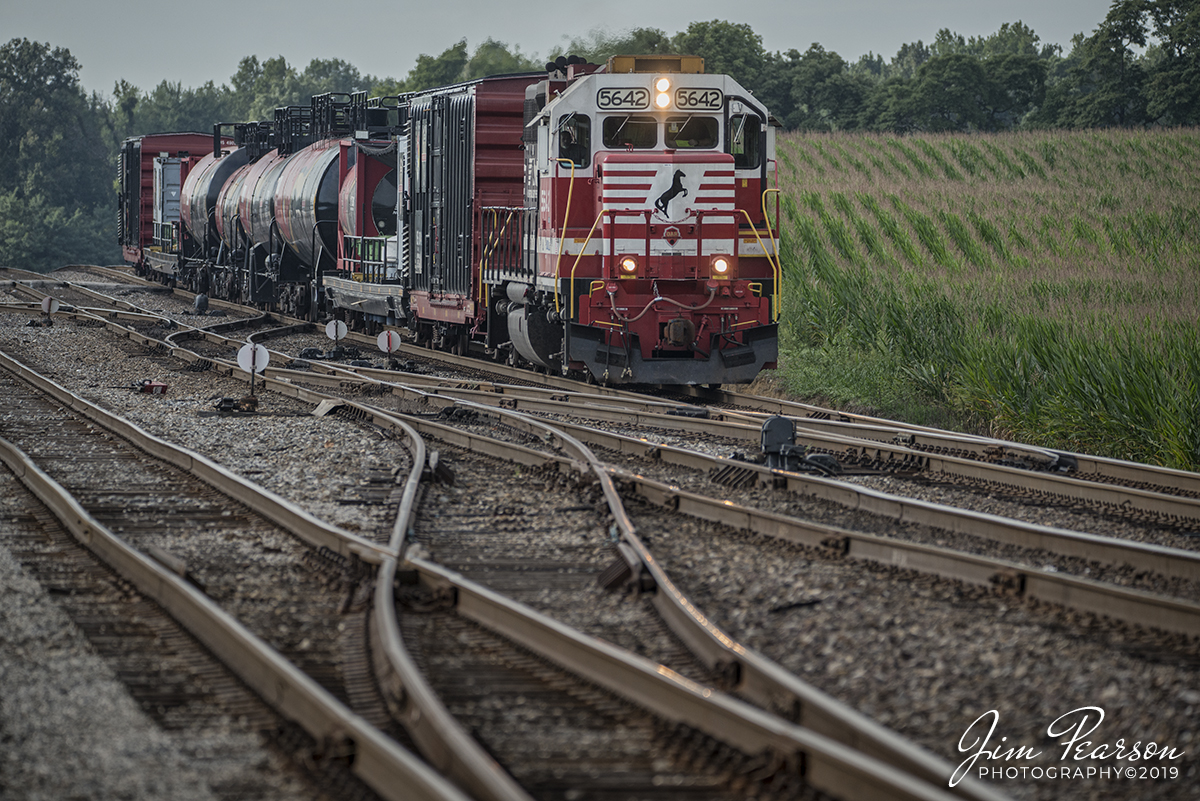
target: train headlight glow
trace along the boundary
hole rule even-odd
[[[632,256],[626,256],[621,258],[619,264],[621,272],[625,277],[629,277],[636,273],[638,264],[636,259]]]
[[[665,109],[669,107],[670,103],[670,96],[666,93],[659,93],[655,99],[656,106],[661,109]]]
[[[727,257],[721,256],[716,256],[712,262],[712,269],[715,274],[723,276],[727,275],[731,266],[730,261]]]
[[[668,91],[670,87],[670,83],[669,79],[662,77],[657,80],[655,86],[656,90],[660,93],[664,93]]]

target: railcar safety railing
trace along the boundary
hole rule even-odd
[[[528,227],[536,218],[536,209],[523,207],[506,207],[499,206],[480,208],[479,224],[481,248],[480,269],[485,280],[481,282],[480,293],[487,282],[498,283],[508,276],[532,277],[535,273],[534,265],[525,263],[525,252],[533,252],[532,242],[526,239],[534,234]]]
[[[366,237],[343,235],[340,268],[352,274],[356,280],[371,283],[382,283],[395,278],[396,266],[395,259],[388,259],[388,237]]]
[[[180,230],[178,220],[168,222],[154,222],[153,241],[155,246],[165,253],[178,253],[179,245]]]

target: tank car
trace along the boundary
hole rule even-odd
[[[329,94],[314,97],[310,105],[279,108],[271,121],[247,123],[217,123],[202,152],[190,155],[176,190],[178,200],[175,218],[180,237],[153,249],[126,249],[125,257],[141,274],[211,295],[309,319],[322,315],[324,302],[318,290],[321,272],[336,270],[340,248],[339,211],[341,188],[356,155],[344,145],[353,132],[362,137],[381,136],[389,143],[396,130],[387,120],[396,118],[396,109],[367,99],[365,93]],[[138,189],[122,167],[121,197],[132,196]],[[138,151],[145,137],[127,139],[122,153]],[[130,238],[130,226],[122,219],[119,224],[121,241]],[[382,172],[395,184],[394,163]],[[385,216],[395,219],[394,196]]]

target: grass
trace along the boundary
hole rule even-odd
[[[1035,443],[1195,470],[1200,460],[1200,173],[1184,168],[1200,154],[1200,131],[1185,129],[893,137],[858,134],[785,134],[779,145],[789,169],[782,170],[784,283],[782,385],[799,394],[917,422],[950,421],[957,427]]]

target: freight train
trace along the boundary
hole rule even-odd
[[[457,353],[481,352],[494,359],[606,383],[663,385],[745,383],[776,363],[780,279],[774,121],[764,106],[729,76],[704,74],[702,58],[684,56],[616,56],[599,66],[571,56],[548,64],[545,72],[489,77],[396,97],[368,98],[365,93],[318,95],[306,106],[279,108],[271,121],[214,124],[213,133],[159,133],[126,139],[119,158],[119,237],[125,260],[143,274],[173,285],[311,320],[335,317],[366,333],[406,326],[420,344]]]

